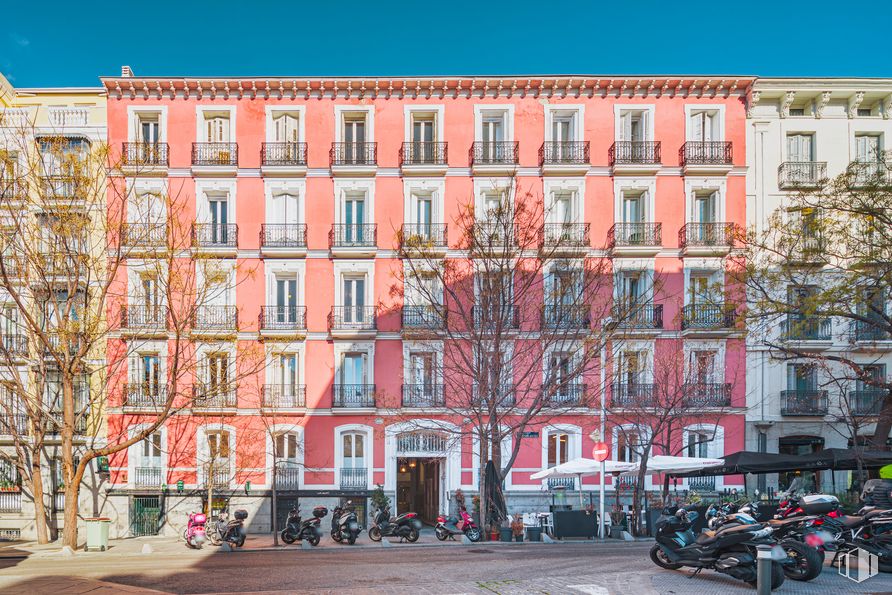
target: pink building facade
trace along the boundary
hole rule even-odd
[[[199,506],[211,483],[216,497],[250,509],[252,531],[269,530],[274,453],[283,509],[297,496],[323,505],[348,496],[360,501],[380,483],[399,509],[419,509],[426,518],[448,509],[454,491],[476,489],[478,470],[471,437],[445,446],[423,431],[424,420],[443,418],[437,399],[450,396],[417,391],[419,368],[412,361],[411,319],[393,290],[399,267],[399,230],[420,225],[443,247],[444,258],[460,257],[454,221],[462,205],[506,188],[566,203],[558,224],[578,225],[587,258],[610,260],[616,297],[640,296],[649,300],[647,320],[614,349],[606,376],[614,402],[654,382],[656,365],[677,365],[704,404],[703,418],[680,431],[672,454],[718,456],[744,449],[745,341],[707,292],[725,293],[725,258],[732,249],[731,226],[745,226],[745,92],[752,80],[695,78],[628,79],[562,78],[504,79],[150,79],[125,76],[106,79],[109,147],[143,166],[120,172],[136,200],[127,217],[133,226],[172,217],[189,232],[167,262],[191,272],[197,285],[215,282],[194,322],[196,368],[186,390],[199,391],[246,371],[233,388],[197,407],[177,411],[154,438],[112,458],[110,492],[133,517],[135,499],[160,497],[167,515],[184,515]],[[118,357],[121,391],[109,398],[108,425],[113,428],[136,426],[150,417],[139,405],[148,382],[169,372],[165,358],[175,349],[164,329],[146,329],[146,304],[158,304],[148,273],[159,256],[149,251],[134,258],[120,278],[123,312],[108,312],[119,325],[110,339],[109,358]],[[529,429],[505,486],[510,510],[541,510],[551,501],[550,484],[529,477],[554,461],[590,455],[599,423],[597,407],[575,409]],[[635,458],[621,423],[608,416],[606,437],[613,459]],[[698,486],[680,482],[677,489],[720,490],[742,484],[733,477]],[[152,196],[171,196],[167,208],[151,206]],[[596,492],[598,477],[585,478],[582,489]]]

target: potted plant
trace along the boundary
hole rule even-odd
[[[610,537],[618,539],[622,538],[622,531],[624,530],[626,522],[626,514],[620,507],[614,506],[614,509],[610,513],[611,524],[610,527]]]
[[[523,542],[524,526],[521,514],[515,514],[511,522],[510,526],[511,532],[516,542]]]

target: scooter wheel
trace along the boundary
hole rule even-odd
[[[479,528],[473,528],[469,529],[467,535],[470,541],[475,542],[479,542],[482,536],[481,532]]]
[[[784,573],[787,579],[799,581],[811,581],[822,573],[822,556],[816,549],[796,540],[784,540],[780,544],[792,562],[784,565]]]
[[[448,534],[443,530],[439,528],[438,527],[435,531],[436,538],[440,541],[444,541],[448,538]]]
[[[246,539],[245,535],[241,535],[241,536],[238,540],[236,545],[240,548],[243,547],[244,544]]]
[[[287,544],[293,544],[296,540],[292,534],[286,530],[282,530],[280,536],[283,542]]]
[[[654,545],[650,551],[650,558],[656,565],[662,568],[672,570],[676,570],[682,567],[682,565],[672,563],[661,548],[657,545]]]
[[[368,532],[369,538],[376,542],[380,542],[382,538],[381,530],[377,527],[371,527]]]
[[[407,541],[412,543],[416,542],[419,538],[419,531],[416,529],[412,528],[409,533],[406,537]]]
[[[333,540],[339,543],[342,541],[342,538],[339,531],[334,531],[330,533]]]
[[[318,534],[314,534],[308,537],[307,536],[307,541],[314,547],[318,545],[320,541],[320,538]]]
[[[356,541],[356,535],[352,533],[350,533],[347,538],[347,543],[350,545],[354,545]]]

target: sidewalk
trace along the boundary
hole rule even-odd
[[[117,593],[149,594],[160,594],[165,592],[87,578],[72,576],[46,576],[40,577],[0,576],[0,593],[19,594],[26,590],[29,595],[81,594],[88,593],[92,595],[113,595]]]

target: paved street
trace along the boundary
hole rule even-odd
[[[250,540],[245,550],[229,553],[211,547],[200,551],[189,550],[174,540],[159,538],[121,541],[109,551],[62,556],[57,547],[0,549],[0,592],[38,594],[143,592],[192,593],[258,592],[440,594],[486,593],[506,595],[520,593],[632,594],[637,595],[676,594],[753,593],[745,584],[708,571],[689,579],[689,573],[665,571],[653,566],[647,555],[651,543],[476,544],[439,546],[432,544],[382,546],[366,541],[362,547],[328,545],[309,551],[293,545],[274,552],[263,539]],[[859,585],[844,578],[828,567],[822,576],[810,583],[787,581],[779,592],[793,594],[892,592],[892,576],[881,575]],[[152,554],[140,553],[145,543],[151,544]]]

